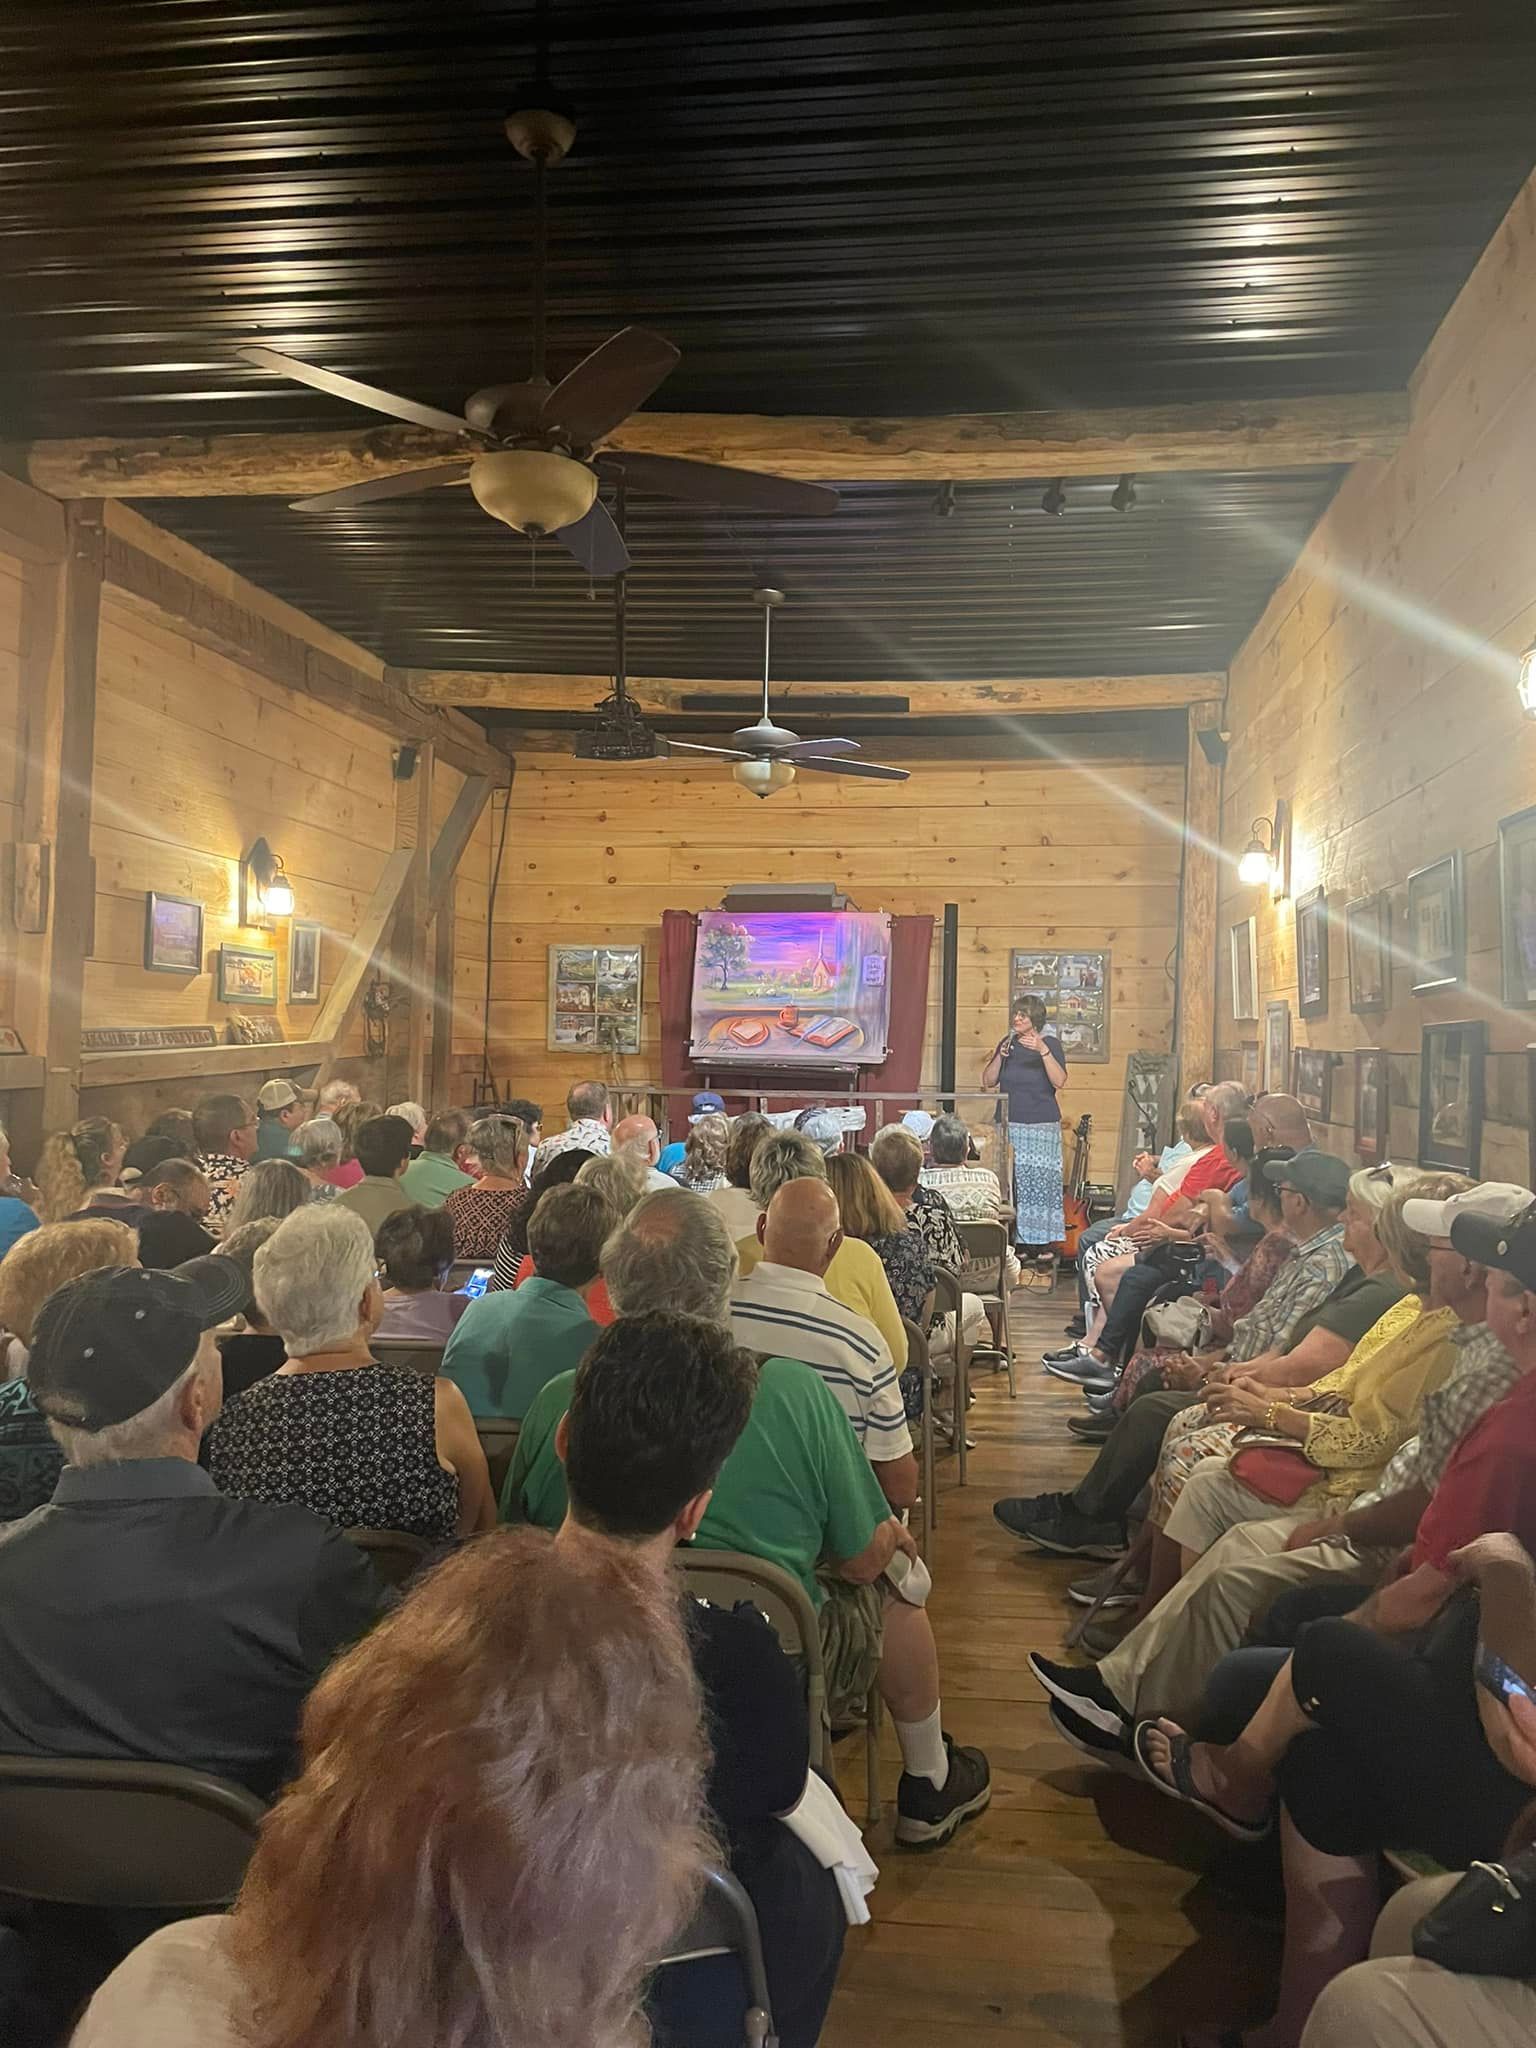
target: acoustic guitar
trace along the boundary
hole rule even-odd
[[[1091,1113],[1084,1113],[1075,1128],[1072,1165],[1064,1188],[1065,1233],[1057,1248],[1066,1257],[1076,1257],[1080,1237],[1090,1221],[1087,1193],[1092,1130]]]

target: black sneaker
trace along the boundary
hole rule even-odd
[[[908,1848],[933,1849],[945,1845],[964,1821],[982,1812],[991,1800],[990,1766],[984,1752],[974,1747],[958,1746],[946,1732],[943,1738],[950,1768],[943,1788],[935,1788],[929,1777],[903,1772],[899,1781],[895,1841]]]
[[[1031,1671],[1046,1692],[1081,1720],[1109,1735],[1117,1738],[1129,1732],[1129,1721],[1118,1701],[1095,1669],[1055,1662],[1033,1651],[1026,1659]]]
[[[1111,1566],[1104,1571],[1072,1582],[1067,1589],[1067,1599],[1079,1606],[1090,1607],[1098,1603],[1102,1611],[1121,1610],[1137,1605],[1145,1588],[1144,1582],[1140,1582],[1133,1576],[1117,1578],[1118,1567]]]
[[[1022,1537],[1039,1521],[1056,1518],[1066,1506],[1067,1496],[1061,1493],[1050,1493],[1035,1497],[1008,1497],[994,1503],[993,1511],[995,1519],[1011,1533]]]
[[[1128,1547],[1123,1531],[1117,1524],[1091,1522],[1067,1502],[1058,1513],[1042,1516],[1015,1532],[1038,1547],[1056,1554],[1109,1562],[1119,1559]]]
[[[1076,1317],[1064,1327],[1064,1334],[1070,1339],[1082,1339],[1086,1334],[1086,1320],[1081,1316]]]
[[[1132,1750],[1129,1729],[1118,1736],[1110,1735],[1072,1712],[1059,1702],[1053,1702],[1049,1710],[1048,1718],[1055,1733],[1085,1756],[1126,1776],[1144,1776]]]
[[[1102,1443],[1107,1441],[1117,1426],[1119,1417],[1089,1414],[1079,1416],[1075,1415],[1067,1418],[1067,1428],[1079,1440],[1088,1443]]]

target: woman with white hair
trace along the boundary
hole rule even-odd
[[[341,1190],[335,1177],[340,1169],[345,1146],[340,1127],[329,1115],[319,1115],[300,1125],[294,1137],[299,1169],[310,1183],[310,1202],[327,1202],[336,1200]]]
[[[287,1362],[227,1407],[207,1438],[209,1470],[220,1491],[231,1496],[297,1503],[341,1526],[397,1529],[438,1541],[494,1528],[497,1513],[486,1461],[463,1394],[447,1380],[377,1364],[370,1343],[384,1312],[371,1233],[360,1217],[333,1205],[304,1207],[287,1218],[255,1255],[254,1282],[259,1309],[286,1346]]]

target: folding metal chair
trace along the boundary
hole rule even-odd
[[[967,1429],[969,1402],[969,1377],[970,1347],[964,1334],[963,1295],[959,1274],[939,1265],[935,1270],[934,1306],[942,1313],[953,1318],[954,1339],[953,1344],[954,1376],[952,1392],[958,1483],[962,1487],[967,1484]]]
[[[106,1761],[0,1756],[0,1893],[18,1899],[73,1906],[193,1913],[222,1909],[235,1899],[266,1808],[248,1789],[206,1773],[175,1766],[133,1761]]]
[[[957,1220],[957,1229],[969,1261],[984,1269],[978,1285],[972,1289],[979,1294],[992,1333],[992,1344],[985,1348],[1001,1360],[1007,1374],[1010,1398],[1017,1398],[1016,1376],[1008,1323],[1009,1301],[1007,1262],[1009,1247],[1008,1233],[1003,1223],[987,1219]]]
[[[658,1968],[724,1954],[736,1955],[747,1983],[748,2001],[743,2034],[744,2048],[778,2048],[774,2030],[760,1933],[753,1903],[737,1879],[724,1868],[710,1866],[705,1870],[705,1889],[690,1924],[677,1939],[676,1946],[658,1961]]]
[[[933,1411],[933,1389],[934,1377],[926,1333],[910,1319],[902,1318],[908,1345],[908,1367],[921,1373],[922,1395],[919,1450],[923,1509],[920,1551],[926,1561],[938,1516],[935,1471],[935,1435]]]

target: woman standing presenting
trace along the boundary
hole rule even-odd
[[[982,1073],[982,1086],[1003,1088],[1008,1099],[1008,1133],[1013,1162],[1015,1214],[1014,1239],[1020,1251],[1042,1251],[1064,1237],[1062,1139],[1056,1096],[1068,1079],[1063,1050],[1055,1032],[1047,1032],[1045,1007],[1034,997],[1025,997],[1014,1004],[1011,1033],[998,1044]]]

